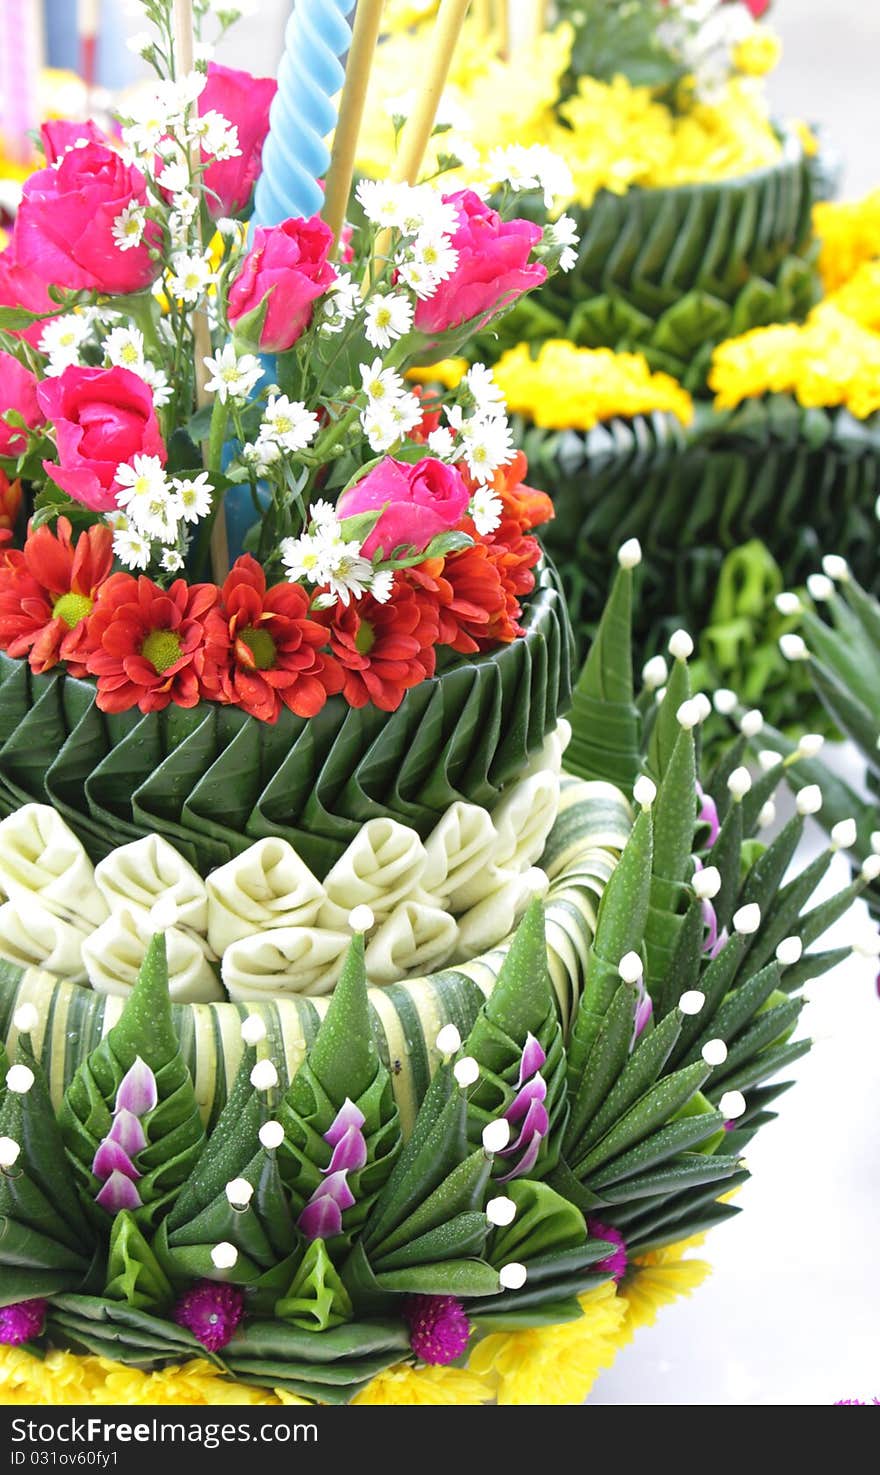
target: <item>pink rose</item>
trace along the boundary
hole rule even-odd
[[[37,381],[34,375],[17,361],[11,354],[0,352],[0,456],[18,456],[26,446],[26,436],[20,427],[9,424],[3,417],[7,411],[14,410],[21,414],[29,427],[33,428],[42,423],[44,417],[40,410],[37,397]]]
[[[388,456],[371,472],[339,500],[337,511],[341,518],[371,510],[385,508],[363,546],[364,555],[371,557],[378,548],[386,558],[396,548],[403,545],[422,552],[434,537],[457,526],[466,512],[470,499],[470,494],[459,471],[436,459],[426,458],[415,464],[403,463]]]
[[[472,191],[465,190],[443,197],[457,207],[460,223],[450,240],[459,254],[456,269],[439,287],[433,296],[417,304],[414,326],[421,332],[436,334],[478,318],[480,326],[526,292],[542,284],[547,278],[546,268],[540,263],[529,264],[529,256],[543,235],[539,227],[523,219],[505,221]]]
[[[249,314],[255,312],[268,295],[268,307],[259,340],[259,349],[269,353],[283,352],[294,344],[311,321],[314,301],[326,292],[336,279],[336,274],[328,259],[333,243],[332,230],[316,215],[309,220],[290,219],[274,227],[255,229],[253,245],[228,293],[228,318],[233,327]],[[242,335],[246,336],[247,324],[242,324]]]
[[[136,167],[125,164],[117,151],[96,142],[69,151],[56,166],[37,171],[26,180],[12,238],[16,262],[33,270],[46,281],[66,288],[96,290],[112,294],[130,294],[148,286],[158,274],[160,264],[151,260],[146,242],[122,251],[113,234],[113,225],[127,206],[147,204],[144,176]],[[156,235],[151,226],[147,235]]]
[[[253,77],[250,73],[209,62],[206,85],[200,96],[198,105],[200,116],[214,110],[237,128],[240,155],[228,160],[211,162],[211,155],[203,154],[208,166],[204,177],[208,192],[208,207],[213,218],[238,215],[248,206],[261,165],[262,148],[269,129],[269,109],[277,88],[275,79]]]
[[[47,165],[52,165],[81,140],[106,146],[108,142],[107,136],[91,119],[80,122],[64,119],[46,121],[41,125],[40,134]]]
[[[0,306],[25,308],[31,312],[40,314],[57,312],[57,305],[49,298],[47,279],[27,267],[23,266],[16,261],[12,245],[0,253]],[[34,347],[38,347],[40,339],[49,319],[32,324],[29,328],[16,331],[14,336],[23,338]]]
[[[123,368],[106,369],[71,366],[59,376],[41,382],[37,392],[38,403],[55,430],[59,464],[45,460],[44,469],[54,482],[76,500],[95,511],[108,511],[116,508],[116,473],[119,463],[130,463],[138,453],[157,456],[164,466],[166,455],[155,412],[151,388],[139,376]]]

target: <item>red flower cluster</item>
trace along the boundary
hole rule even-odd
[[[29,531],[23,551],[4,546],[2,524],[18,511],[14,491],[6,489],[0,501],[0,648],[15,657],[26,657],[37,674],[63,661],[74,677],[95,676],[100,710],[117,713],[136,706],[145,714],[174,704],[190,708],[203,699],[235,705],[264,722],[276,722],[284,705],[301,717],[315,717],[330,696],[341,693],[350,706],[395,711],[407,691],[435,674],[437,647],[447,646],[462,654],[474,654],[521,636],[521,598],[532,590],[540,546],[528,531],[551,514],[547,498],[523,485],[525,459],[519,455],[494,482],[504,510],[500,526],[489,536],[479,536],[466,515],[458,525],[474,537],[473,545],[398,573],[390,598],[382,604],[369,594],[355,602],[315,611],[303,586],[285,581],[268,588],[264,570],[249,554],[239,558],[222,586],[176,581],[164,590],[147,577],[112,571],[112,534],[105,525],[92,526],[75,539],[68,519]]]

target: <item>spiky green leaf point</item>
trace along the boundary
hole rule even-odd
[[[701,1144],[705,1145],[708,1139],[718,1140],[718,1135],[723,1126],[722,1118],[706,1104],[706,1109],[695,1110],[687,1114],[676,1113],[672,1118],[653,1130],[627,1150],[614,1156],[611,1160],[592,1169],[579,1165],[576,1171],[583,1174],[587,1186],[604,1197],[610,1187],[654,1169],[681,1152]]]
[[[711,1092],[715,1095],[724,1090],[727,1077],[736,1073],[759,1054],[767,1049],[784,1045],[791,1036],[805,1003],[803,998],[789,998],[776,989],[769,997],[762,1008],[756,1012],[752,1022],[742,1033],[729,1050],[726,1062],[717,1069]]]
[[[652,1087],[661,1074],[679,1037],[684,1016],[676,1009],[670,1013],[652,1031],[644,1033],[599,1110],[578,1143],[575,1155],[580,1158]]]
[[[835,674],[842,689],[851,691],[869,710],[877,704],[877,693],[871,689],[871,675],[877,664],[877,649],[873,642],[864,634],[856,621],[851,620],[845,634],[835,630],[810,611],[805,610],[801,619],[801,629],[815,666]]]
[[[737,903],[738,907],[756,902],[765,913],[770,908],[803,835],[804,817],[798,813],[791,817],[747,872]]]
[[[856,695],[856,688],[847,684],[841,676],[831,668],[812,662],[811,674],[817,690],[825,706],[836,725],[854,740],[863,752],[869,767],[874,774],[880,774],[880,762],[877,755],[877,743],[880,736],[880,716],[862,699],[865,693],[862,687],[862,696]]]
[[[772,959],[780,942],[791,935],[803,938],[802,914],[806,904],[826,874],[832,858],[832,852],[826,849],[779,891],[772,906],[763,918],[760,931],[754,940],[750,960],[751,967],[757,969]],[[846,906],[854,899],[851,893]]]
[[[43,1071],[24,1040],[19,1040],[16,1065],[31,1073],[33,1080],[28,1090],[6,1089],[0,1105],[0,1135],[19,1145],[20,1153],[11,1169],[0,1171],[0,1254],[2,1261],[0,1280],[0,1305],[79,1288],[87,1278],[95,1253],[95,1235],[84,1216],[66,1158]]]
[[[653,828],[651,810],[645,807],[638,815],[617,866],[609,879],[599,907],[595,935],[586,966],[583,989],[568,1047],[568,1076],[570,1094],[576,1094],[579,1090],[604,1017],[620,987],[619,963],[627,952],[642,952],[650,896],[653,850]]]
[[[805,949],[820,938],[839,920],[848,912],[853,903],[863,895],[869,883],[860,875],[858,878],[826,901],[813,908],[802,917],[797,932]]]
[[[659,706],[651,734],[647,757],[647,769],[658,784],[662,781],[676,746],[681,730],[677,715],[680,708],[691,696],[690,677],[686,660],[674,658],[663,699]]]
[[[476,1150],[450,1171],[434,1190],[422,1199],[409,1215],[389,1234],[371,1248],[371,1262],[378,1273],[385,1265],[387,1257],[424,1234],[453,1219],[456,1215],[481,1209],[491,1170],[491,1157],[480,1148]]]
[[[589,1184],[590,1177],[610,1161],[651,1135],[671,1120],[683,1105],[691,1099],[711,1073],[711,1068],[701,1062],[668,1075],[654,1085],[630,1108],[583,1158],[571,1165],[576,1175]]]
[[[245,1044],[237,1073],[225,1105],[193,1172],[181,1192],[167,1219],[167,1229],[170,1233],[190,1222],[225,1190],[226,1184],[240,1176],[245,1167],[253,1158],[264,1111],[260,1098],[249,1079],[257,1059],[256,1049]]]
[[[364,1228],[361,1242],[368,1250],[379,1245],[415,1208],[469,1153],[466,1098],[456,1085],[450,1066],[444,1065],[435,1075],[417,1115],[412,1134],[403,1146],[386,1184]]]
[[[748,739],[740,733],[735,740],[723,749],[719,758],[708,779],[704,783],[705,790],[714,800],[719,819],[722,823],[733,800],[728,785],[728,780],[734,771],[745,764],[748,747]]]
[[[812,1039],[803,1038],[763,1050],[752,1056],[749,1062],[726,1077],[723,1083],[725,1090],[750,1091],[752,1087],[774,1076],[780,1070],[809,1052],[812,1047]]]
[[[363,937],[357,934],[351,942],[340,977],[314,1043],[276,1112],[286,1136],[278,1151],[279,1168],[297,1215],[321,1184],[334,1152],[326,1137],[347,1100],[365,1117],[362,1130],[368,1150],[364,1168],[349,1172],[347,1182],[356,1202],[343,1213],[343,1234],[347,1240],[364,1224],[392,1169],[401,1144],[400,1125],[389,1072],[380,1059],[372,1031],[367,990]]]
[[[710,853],[711,864],[718,869],[721,879],[721,888],[712,902],[719,930],[729,927],[734,910],[741,881],[740,867],[744,833],[743,812],[742,802],[738,798],[730,804]]]
[[[130,1212],[123,1211],[116,1215],[111,1232],[108,1256],[107,1277],[104,1293],[109,1299],[123,1301],[134,1308],[160,1314],[168,1310],[173,1296],[172,1287],[159,1262]]]
[[[538,1071],[547,1088],[544,1103],[551,1124],[529,1169],[531,1177],[542,1178],[556,1163],[561,1145],[560,1130],[566,1114],[566,1060],[563,1036],[549,979],[543,908],[537,900],[530,905],[513,938],[494,987],[476,1019],[463,1048],[464,1055],[476,1059],[481,1073],[468,1098],[468,1134],[472,1145],[479,1146],[484,1126],[512,1109],[521,1085],[521,1066],[529,1036],[539,1044],[546,1058]],[[499,1177],[516,1168],[517,1157],[498,1155],[494,1173]],[[510,1142],[515,1142],[519,1128],[514,1126]]]
[[[682,994],[698,988],[700,971],[704,960],[705,925],[701,901],[694,896],[681,921],[673,949],[664,976],[653,983],[651,990],[653,1005],[653,1018],[656,1024],[664,1019],[676,1005]]]
[[[696,768],[694,735],[689,728],[679,725],[678,736],[666,766],[652,813],[653,827],[653,857],[649,907],[644,942],[647,961],[646,980],[649,992],[658,987],[668,972],[691,895],[684,883],[690,869],[696,819]]]
[[[867,638],[876,653],[880,652],[880,604],[875,597],[867,592],[851,575],[844,584],[843,597],[859,623]],[[839,597],[831,602],[832,612],[841,601]]]
[[[618,985],[608,1008],[601,1018],[593,1044],[588,1056],[589,1069],[584,1069],[576,1076],[569,1074],[570,1114],[563,1140],[563,1149],[567,1158],[574,1152],[583,1133],[618,1077],[628,1058],[634,1027],[636,1003],[633,990],[620,981],[618,974]]]
[[[287,1291],[275,1304],[275,1316],[296,1326],[315,1332],[322,1332],[353,1319],[352,1303],[322,1239],[318,1238],[310,1242]]]
[[[618,1219],[619,1205],[637,1206],[640,1200],[668,1201],[673,1195],[697,1186],[723,1182],[738,1171],[740,1163],[739,1154],[709,1155],[702,1152],[684,1151],[670,1158],[663,1164],[605,1187],[603,1193],[607,1203],[615,1208],[614,1218]]]
[[[711,1028],[711,1022],[722,1000],[733,983],[751,942],[753,938],[734,932],[714,958],[709,961],[700,978],[697,989],[705,998],[699,1011],[684,1018],[678,1040],[671,1053],[671,1063],[677,1067],[683,1062],[693,1044],[706,1028]]]
[[[775,729],[766,727],[760,738],[764,747],[780,753],[788,761],[785,768],[780,767],[775,771],[778,779],[784,777],[795,792],[806,786],[815,784],[820,787],[823,797],[821,816],[824,826],[829,829],[840,820],[855,818],[857,825],[857,841],[852,851],[863,861],[871,852],[871,834],[877,827],[877,812],[875,803],[866,803],[863,797],[820,760],[797,757],[797,744]]]
[[[633,697],[632,652],[632,571],[620,566],[585,664],[572,695],[572,706],[569,716],[573,735],[566,753],[566,769],[580,778],[606,780],[629,793],[639,771],[640,755],[640,719]]]
[[[78,1068],[65,1093],[59,1116],[60,1128],[82,1201],[94,1222],[108,1235],[114,1216],[95,1203],[102,1185],[91,1169],[95,1154],[111,1128],[117,1092],[124,1077],[139,1058],[154,1075],[158,1099],[155,1107],[140,1118],[148,1143],[132,1160],[140,1175],[136,1187],[142,1205],[132,1212],[142,1230],[153,1230],[168,1212],[200,1159],[206,1141],[193,1084],[181,1052],[172,1020],[165,939],[157,933],[149,945],[141,970],[116,1025]]]
[[[787,770],[777,765],[753,778],[752,786],[742,801],[743,828],[746,835],[753,834],[759,823],[761,813],[768,801],[773,798]],[[795,748],[792,763],[801,761]]]
[[[673,1245],[707,1232],[737,1216],[743,1210],[734,1204],[713,1202],[710,1198],[708,1206],[701,1209],[696,1208],[685,1210],[675,1219],[668,1221],[665,1227],[644,1234],[640,1232],[637,1238],[628,1242],[628,1247],[633,1255],[644,1255],[652,1251]],[[725,1185],[729,1189],[738,1181],[746,1181],[750,1174],[744,1173],[741,1180],[737,1174]]]
[[[798,963],[786,968],[782,973],[779,987],[788,994],[792,994],[813,979],[821,976],[851,956],[851,950],[848,946],[840,948],[805,954]]]

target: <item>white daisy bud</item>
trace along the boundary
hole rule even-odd
[[[735,692],[727,688],[720,688],[714,693],[713,702],[716,711],[719,715],[728,716],[732,715],[738,703],[738,698]]]
[[[39,1015],[35,1006],[28,1002],[20,1005],[13,1013],[13,1022],[15,1029],[22,1034],[30,1034],[37,1028],[39,1021]]]
[[[763,715],[759,709],[751,709],[744,714],[739,723],[741,734],[750,739],[756,737],[762,730],[764,723]]]
[[[20,1144],[10,1137],[4,1136],[0,1138],[0,1169],[8,1169],[14,1166],[20,1154]]]
[[[664,686],[658,689],[655,694],[655,705],[659,707],[663,702],[665,698],[667,688]]]
[[[622,981],[630,985],[636,984],[643,975],[643,965],[641,959],[636,951],[630,951],[621,958],[618,967],[618,972]]]
[[[372,910],[367,904],[359,904],[352,909],[348,916],[348,925],[355,934],[364,934],[371,930],[375,923],[375,918]]]
[[[807,589],[812,599],[816,602],[824,602],[832,598],[834,592],[834,583],[826,574],[814,573],[807,578]]]
[[[688,699],[680,705],[676,713],[676,719],[683,730],[690,731],[700,724],[701,718],[701,707],[694,699]]]
[[[633,795],[635,802],[644,810],[649,810],[653,804],[657,793],[656,784],[646,775],[641,775],[634,784]]]
[[[460,1088],[465,1089],[474,1084],[479,1079],[480,1071],[479,1065],[475,1058],[467,1056],[456,1062],[453,1068],[454,1077]]]
[[[251,1014],[242,1022],[241,1031],[242,1040],[246,1045],[255,1046],[266,1037],[267,1029],[264,1020],[256,1014]]]
[[[776,596],[774,603],[778,612],[785,617],[792,617],[801,613],[803,608],[801,601],[796,593],[790,592],[783,592]]]
[[[830,834],[833,849],[840,849],[844,850],[852,848],[855,844],[857,839],[857,828],[855,819],[850,818],[837,822],[832,828]]]
[[[880,875],[880,855],[872,854],[866,858],[861,867],[861,875],[866,881],[871,882],[875,881]]]
[[[650,691],[654,691],[665,685],[668,678],[668,667],[663,655],[655,655],[646,662],[642,670],[642,680],[645,687]]]
[[[688,990],[681,995],[678,1002],[678,1007],[681,1013],[687,1016],[695,1016],[700,1012],[705,1002],[705,994],[699,990]]]
[[[499,1272],[499,1281],[502,1288],[509,1290],[519,1290],[525,1285],[527,1278],[527,1268],[519,1262],[510,1262],[501,1268]]]
[[[269,1120],[262,1125],[259,1131],[259,1140],[262,1146],[268,1150],[272,1150],[278,1148],[284,1140],[284,1129],[280,1122],[273,1120]]]
[[[436,1049],[444,1056],[449,1057],[457,1053],[462,1043],[460,1034],[455,1025],[450,1023],[446,1025],[441,1029],[436,1038]]]
[[[730,793],[735,802],[740,802],[751,789],[752,785],[752,779],[748,769],[743,765],[733,770],[727,779],[727,786]]]
[[[22,1064],[15,1064],[8,1070],[6,1077],[6,1085],[8,1089],[16,1094],[27,1094],[33,1086],[35,1077],[30,1068]]]
[[[764,804],[759,812],[757,823],[759,829],[765,829],[774,823],[777,815],[776,805],[773,799],[768,799]]]
[[[761,910],[757,904],[751,903],[740,908],[733,916],[733,925],[735,930],[739,935],[746,936],[754,934],[759,928],[761,921]]]
[[[721,886],[721,874],[716,866],[708,866],[695,873],[692,879],[693,890],[699,900],[711,900],[719,893]]]
[[[726,1120],[734,1120],[742,1116],[747,1109],[747,1105],[743,1094],[737,1090],[730,1090],[723,1094],[719,1102],[719,1109]]]
[[[716,1067],[724,1063],[728,1053],[726,1044],[719,1037],[706,1042],[701,1051],[702,1058],[706,1064]]]
[[[238,1252],[235,1246],[226,1241],[221,1241],[211,1249],[211,1260],[216,1269],[232,1269],[238,1261]]]
[[[822,557],[822,569],[829,578],[835,582],[846,582],[849,577],[849,569],[846,559],[838,555],[829,554]]]
[[[765,749],[758,752],[758,763],[764,773],[768,772],[783,762],[783,755],[773,750]]]
[[[797,753],[802,758],[811,759],[817,757],[824,746],[825,740],[821,734],[809,733],[801,736],[798,742]]]
[[[642,559],[642,548],[637,538],[631,538],[620,547],[617,554],[619,566],[624,569],[631,569],[639,565]]]
[[[809,654],[806,644],[800,635],[793,633],[785,633],[779,639],[779,646],[782,654],[786,660],[791,661],[805,660],[809,658]]]
[[[668,643],[669,654],[676,660],[688,660],[693,653],[694,647],[692,637],[683,629],[677,629],[671,636]]]
[[[510,1138],[510,1123],[504,1118],[498,1118],[485,1125],[482,1134],[482,1143],[486,1154],[494,1154],[500,1152],[508,1145]]]
[[[795,965],[800,959],[803,953],[803,944],[800,938],[793,935],[782,940],[778,945],[775,953],[776,959],[782,967],[789,967]]]
[[[796,799],[797,812],[802,816],[808,816],[818,813],[822,807],[823,798],[821,790],[817,784],[804,786],[799,792]]]
[[[512,1199],[502,1195],[489,1200],[486,1206],[486,1217],[489,1223],[496,1227],[505,1227],[512,1223],[516,1215],[516,1205]]]
[[[707,695],[702,692],[697,692],[692,699],[693,703],[699,711],[701,722],[707,720],[712,712],[712,705]]]
[[[231,1207],[238,1209],[246,1209],[249,1205],[254,1192],[253,1186],[245,1179],[239,1177],[227,1182],[225,1189],[226,1197]]]
[[[264,1059],[257,1062],[250,1074],[250,1080],[255,1089],[259,1091],[267,1091],[276,1087],[279,1080],[277,1069],[271,1060]]]

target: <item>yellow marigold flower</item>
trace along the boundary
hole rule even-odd
[[[815,230],[822,243],[819,264],[826,290],[830,292],[851,278],[862,263],[880,256],[880,189],[876,189],[861,200],[841,203],[821,202],[814,207],[813,218]]]
[[[495,1380],[498,1405],[554,1405],[583,1403],[601,1369],[611,1365],[617,1352],[625,1315],[625,1306],[617,1295],[614,1283],[610,1281],[579,1298],[584,1314],[577,1320],[554,1326],[491,1334],[478,1343],[470,1355],[469,1369]]]
[[[440,360],[433,364],[425,366],[412,366],[406,373],[406,379],[423,385],[430,384],[439,384],[449,390],[457,388],[469,367],[468,359],[460,357],[454,357]]]
[[[738,43],[733,52],[733,62],[737,71],[747,76],[758,77],[766,75],[775,69],[779,62],[782,52],[781,40],[773,30],[765,26],[757,25]]]
[[[542,428],[587,430],[599,422],[616,417],[630,417],[658,410],[673,413],[684,425],[690,422],[693,412],[692,398],[672,376],[652,372],[641,354],[615,353],[609,349],[579,349],[566,340],[548,340],[533,360],[528,345],[522,343],[502,356],[493,372],[512,412],[523,415]]]
[[[44,1405],[96,1404],[107,1405],[271,1405],[308,1402],[289,1394],[280,1394],[236,1382],[222,1374],[206,1359],[196,1359],[183,1365],[173,1365],[151,1373],[101,1357],[51,1350],[43,1360],[18,1347],[1,1347],[0,1352],[0,1403]]]
[[[416,1366],[406,1363],[401,1363],[379,1374],[351,1400],[354,1405],[407,1405],[411,1406],[466,1405],[483,1404],[492,1399],[493,1387],[470,1369],[465,1370],[446,1366]]]
[[[758,329],[718,345],[713,355],[708,385],[716,393],[716,409],[731,408],[745,400],[768,393],[791,392],[804,408],[844,406],[860,420],[880,409],[880,335],[844,313],[834,301],[825,301],[812,311],[805,324]]]
[[[685,1241],[650,1252],[635,1258],[620,1287],[619,1299],[625,1304],[626,1316],[622,1341],[628,1341],[639,1327],[653,1324],[660,1309],[682,1296],[688,1295],[704,1281],[712,1268],[706,1261],[683,1258],[689,1250],[702,1244],[705,1237],[701,1235]]]

